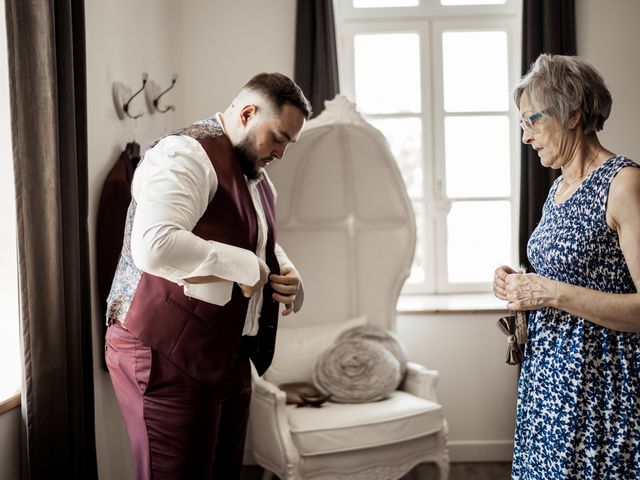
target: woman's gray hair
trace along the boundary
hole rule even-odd
[[[531,103],[538,108],[548,110],[549,114],[557,118],[563,127],[567,128],[571,117],[576,110],[581,111],[581,120],[583,128],[585,134],[602,130],[604,123],[609,116],[612,104],[612,98],[601,75],[592,65],[576,56],[541,54],[514,90],[514,96],[515,103],[519,108],[521,96],[525,94]]]

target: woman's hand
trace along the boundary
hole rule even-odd
[[[516,270],[506,265],[502,265],[495,270],[493,284],[493,292],[496,297],[502,300],[507,300],[506,281],[506,277],[510,274],[516,273]]]
[[[508,308],[512,310],[532,310],[544,307],[551,306],[557,297],[557,290],[558,282],[533,273],[508,273],[504,281],[504,290]]]

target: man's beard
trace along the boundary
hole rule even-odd
[[[241,169],[246,177],[251,180],[258,179],[262,174],[263,167],[258,165],[258,164],[261,159],[255,154],[255,133],[251,132],[233,148],[238,159]]]

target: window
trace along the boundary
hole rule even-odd
[[[414,263],[404,293],[444,293],[489,291],[494,269],[501,264],[517,265],[516,224],[520,142],[518,114],[510,94],[520,75],[520,2],[514,0],[336,0],[339,69],[342,93],[355,102],[360,113],[386,136],[404,178],[416,217],[418,238]]]
[[[3,267],[0,279],[0,304],[2,308],[0,315],[0,403],[20,391],[21,379],[20,349],[19,334],[18,283],[17,278],[15,201],[14,186],[13,161],[11,142],[9,91],[8,82],[8,64],[5,26],[3,21],[0,33],[0,206],[0,224],[3,228],[0,232],[0,263]],[[4,16],[4,7],[1,7],[0,12]]]

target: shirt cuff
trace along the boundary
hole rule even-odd
[[[220,279],[211,282],[200,284],[190,284],[185,282],[183,286],[184,294],[189,297],[197,299],[215,305],[223,306],[230,301],[232,294],[234,282]]]
[[[212,247],[204,260],[192,270],[188,272],[175,272],[177,271],[169,266],[166,273],[167,277],[172,274],[178,277],[174,281],[181,285],[188,283],[185,279],[191,277],[214,276],[221,280],[225,280],[251,286],[256,284],[260,278],[260,273],[258,259],[254,253],[248,250],[219,242],[209,241]]]

